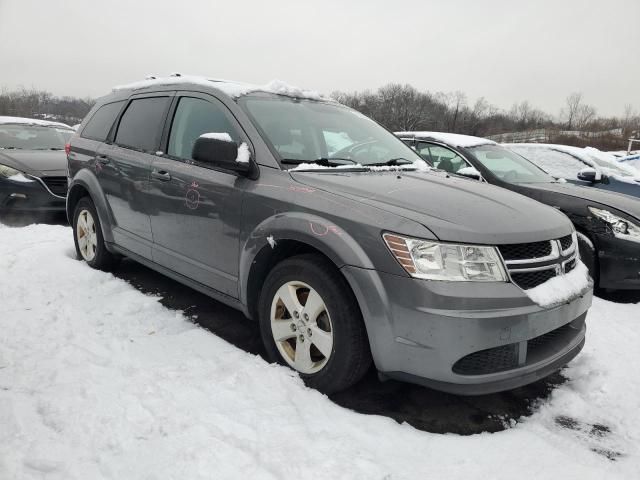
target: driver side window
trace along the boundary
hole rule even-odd
[[[238,142],[240,138],[236,130],[231,124],[222,108],[203,99],[191,97],[182,97],[176,109],[169,136],[168,155],[185,160],[192,160],[192,149],[199,136],[205,133],[227,133],[233,141]]]
[[[457,173],[461,169],[467,167],[471,167],[471,165],[457,153],[445,147],[438,145],[423,142],[419,142],[417,149],[418,153],[435,167],[437,168],[453,174]]]

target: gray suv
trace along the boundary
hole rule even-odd
[[[373,362],[382,377],[396,378],[459,394],[480,394],[514,388],[534,381],[561,368],[581,351],[585,336],[585,318],[591,302],[591,284],[585,279],[582,289],[552,305],[537,304],[511,277],[515,270],[521,275],[535,275],[540,264],[578,262],[574,229],[570,221],[558,211],[510,191],[458,178],[430,169],[415,152],[381,126],[357,112],[311,92],[274,84],[259,88],[231,82],[174,76],[119,87],[98,101],[71,140],[68,153],[69,187],[67,207],[78,255],[94,268],[111,269],[123,255],[207,294],[258,321],[268,357],[296,370],[308,385],[328,393],[344,389],[359,380]],[[540,255],[548,249],[557,255]]]

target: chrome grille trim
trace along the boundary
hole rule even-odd
[[[560,251],[559,242],[556,240],[551,240],[551,254],[547,256],[543,257],[533,258],[529,259],[511,260],[504,260],[507,268],[511,265],[519,265],[544,262],[558,259],[560,256]]]
[[[66,197],[64,196],[57,195],[51,191],[51,190],[42,179],[42,178],[30,175],[30,178],[32,178],[36,180],[46,189],[49,194],[57,198],[62,199],[66,199]]]
[[[544,257],[526,259],[508,260],[503,259],[509,280],[517,286],[525,290],[520,284],[513,279],[512,274],[522,274],[539,272],[544,271],[555,271],[555,275],[551,278],[566,274],[566,266],[572,262],[577,262],[579,258],[579,253],[577,247],[577,235],[575,231],[571,235],[572,241],[570,247],[565,250],[562,250],[560,239],[550,240],[551,248],[551,254]],[[530,287],[526,289],[535,288],[536,287]]]

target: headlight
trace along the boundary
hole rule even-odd
[[[11,167],[4,165],[0,164],[0,178],[5,178],[13,181],[20,182],[32,182],[36,180],[34,180],[28,177],[22,172]]]
[[[500,256],[494,247],[441,243],[428,240],[413,239],[387,233],[382,236],[390,251],[402,266],[412,277],[433,280],[458,281],[507,281],[505,270]]]
[[[592,214],[601,219],[608,224],[616,238],[632,241],[640,243],[640,226],[639,226],[627,219],[618,216],[606,210],[599,209],[594,207],[588,207]]]

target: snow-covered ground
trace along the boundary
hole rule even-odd
[[[189,322],[181,313],[164,308],[155,297],[146,295],[111,274],[95,271],[75,259],[71,233],[68,227],[35,225],[22,228],[0,227],[0,479],[196,479],[200,478],[303,479],[505,478],[640,479],[640,305],[622,305],[594,299],[586,347],[564,372],[569,379],[532,413],[500,433],[463,436],[426,433],[384,417],[361,415],[339,407],[318,392],[306,388],[295,374],[239,349]]]

